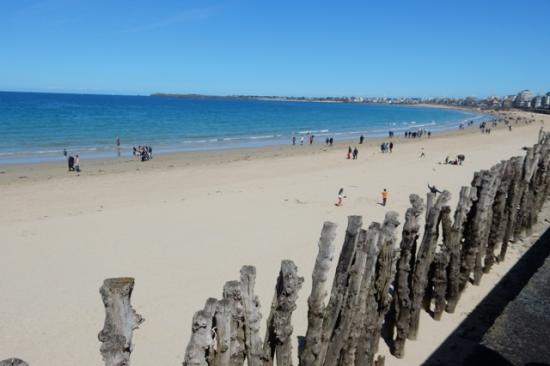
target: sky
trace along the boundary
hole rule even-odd
[[[456,97],[516,94],[525,87],[539,93],[550,92],[550,0],[396,0],[390,1],[226,0],[0,0],[0,90],[15,91],[68,92],[142,95],[157,92],[216,94],[221,95],[355,96],[419,97],[446,96]]]

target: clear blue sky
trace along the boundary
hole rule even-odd
[[[539,93],[550,91],[550,0],[474,0],[390,1],[226,0],[222,1],[204,0],[0,0],[0,90],[143,94],[160,91],[186,93],[296,95],[318,96],[331,95],[397,96],[480,96],[510,94],[527,87]]]

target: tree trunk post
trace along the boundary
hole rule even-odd
[[[105,280],[100,289],[100,292],[105,309],[105,319],[104,326],[98,335],[98,340],[103,343],[100,348],[101,353],[106,366],[126,366],[130,365],[130,356],[133,349],[132,338],[133,331],[145,320],[131,307],[131,296],[134,285],[134,278],[111,278]]]
[[[328,275],[334,256],[335,247],[334,242],[337,225],[331,222],[325,222],[323,226],[318,244],[318,251],[312,275],[312,288],[311,293],[308,299],[308,325],[303,349],[300,352],[300,366],[313,366],[321,363],[318,359],[320,350],[325,306],[324,302],[327,295],[326,283],[328,279]]]
[[[428,272],[432,263],[437,243],[438,227],[440,216],[440,212],[443,206],[450,200],[451,194],[446,190],[440,194],[435,203],[429,210],[426,223],[423,238],[418,253],[412,280],[411,324],[408,335],[408,339],[415,340],[417,336],[421,308],[428,280]]]
[[[477,191],[476,187],[471,187],[463,186],[461,190],[458,203],[455,212],[450,240],[447,246],[449,250],[449,261],[447,274],[448,282],[446,297],[447,301],[446,311],[449,313],[454,313],[457,304],[460,297],[460,274],[462,254],[463,249],[462,246],[466,221],[470,214],[474,201],[477,200]]]
[[[223,294],[223,298],[228,300],[231,311],[231,325],[229,366],[242,366],[246,356],[245,331],[244,326],[244,309],[242,301],[242,288],[239,281],[229,281],[224,285]]]
[[[339,258],[333,283],[330,299],[325,311],[323,322],[323,327],[321,341],[321,345],[317,361],[321,362],[315,366],[318,366],[324,362],[328,346],[332,338],[336,323],[340,314],[344,300],[347,296],[347,285],[352,263],[354,258],[357,247],[358,236],[362,225],[362,216],[349,216],[345,239],[343,245]]]
[[[203,310],[198,311],[194,314],[192,322],[192,335],[186,349],[183,365],[186,366],[206,366],[210,364],[210,359],[212,356],[213,345],[212,332],[212,322],[216,307],[217,299],[209,298],[204,306]]]
[[[424,209],[423,200],[417,194],[412,194],[408,197],[412,207],[407,209],[405,216],[405,222],[403,228],[400,248],[401,252],[397,265],[397,269],[395,283],[395,295],[393,303],[395,310],[395,323],[396,333],[396,337],[391,348],[391,352],[395,357],[400,358],[404,357],[405,344],[410,325],[411,297],[411,274],[414,269],[417,241],[419,236],[418,232],[420,228],[419,218]]]
[[[293,328],[291,324],[291,317],[293,312],[296,308],[296,301],[304,279],[297,274],[297,268],[293,261],[289,260],[283,260],[276,286],[276,291],[271,308],[271,312],[267,320],[267,329],[264,346],[264,352],[267,358],[264,364],[269,366],[273,364],[273,357],[275,354],[278,366],[292,366],[292,336]]]
[[[29,364],[22,360],[17,358],[12,358],[8,359],[0,361],[0,366],[29,366]]]
[[[256,268],[253,266],[243,266],[240,271],[240,279],[244,319],[245,342],[247,359],[248,366],[261,366],[263,362],[263,357],[262,340],[260,336],[261,319],[262,315],[260,311],[260,302],[254,292],[256,273]]]

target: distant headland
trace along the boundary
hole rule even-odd
[[[225,96],[196,94],[160,93],[154,93],[149,96],[156,97],[191,99],[257,100],[278,101],[309,102],[342,103],[360,103],[412,105],[425,104],[438,105],[456,107],[477,108],[485,110],[506,110],[515,108],[543,113],[550,113],[550,91],[544,95],[536,95],[529,90],[523,90],[518,93],[504,96],[491,96],[484,98],[479,98],[470,96],[462,98],[436,97],[423,98],[421,97],[388,97],[336,96],[322,97],[269,96],[249,95],[229,95]]]

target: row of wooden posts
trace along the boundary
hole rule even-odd
[[[470,281],[476,286],[495,263],[504,260],[509,244],[528,234],[550,192],[550,133],[540,131],[537,144],[526,149],[525,155],[502,161],[490,169],[476,172],[470,186],[462,187],[454,214],[448,205],[451,195],[448,191],[427,194],[426,202],[416,194],[409,195],[410,205],[405,214],[400,242],[395,234],[400,223],[397,212],[387,211],[383,223],[373,222],[364,230],[361,216],[350,216],[343,245],[338,260],[329,299],[326,303],[328,277],[335,251],[336,223],[324,222],[318,245],[319,249],[312,274],[312,287],[308,302],[308,325],[306,334],[298,344],[298,359],[301,366],[345,366],[384,365],[384,357],[377,355],[380,338],[384,333],[394,357],[404,358],[406,340],[417,340],[421,311],[428,311],[435,320],[440,320],[444,312],[453,313],[462,294]],[[239,281],[229,281],[224,286],[221,300],[209,298],[203,309],[193,314],[192,333],[185,354],[184,366],[242,366],[246,360],[248,366],[290,366],[293,362],[293,329],[291,319],[303,281],[292,260],[283,260],[281,266],[263,340],[260,333],[262,317],[259,308],[259,300],[254,292],[256,269],[252,266],[242,266]],[[102,343],[100,351],[107,366],[129,366],[132,349],[132,333],[144,320],[131,306],[130,300],[134,282],[132,278],[106,279],[100,290],[106,312],[104,327],[98,337]],[[0,360],[0,366],[26,366],[25,362],[18,359]],[[424,231],[420,233],[420,221],[424,213]]]

